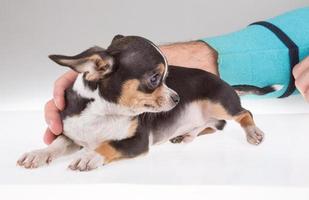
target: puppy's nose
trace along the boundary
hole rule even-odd
[[[178,104],[180,100],[180,98],[178,94],[173,94],[172,93],[171,98],[175,104]]]

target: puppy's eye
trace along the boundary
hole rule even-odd
[[[158,74],[153,75],[150,79],[150,81],[151,85],[155,87],[155,85],[156,87],[159,82],[160,75]]]

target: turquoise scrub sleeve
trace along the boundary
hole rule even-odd
[[[289,59],[289,50],[277,36],[265,27],[257,25],[253,25],[247,27],[242,30],[218,37],[203,38],[201,40],[207,43],[218,52],[219,73],[221,78],[232,85],[241,85],[241,84],[258,86],[260,87],[277,84],[285,86],[280,90],[264,96],[267,97],[279,97],[285,92],[289,84],[291,71]],[[271,23],[280,28],[284,33],[288,35],[293,42],[299,47],[299,61],[309,55],[309,7],[298,9],[273,18],[266,21]]]

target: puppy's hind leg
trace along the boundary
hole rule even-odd
[[[251,144],[257,145],[261,143],[263,140],[264,134],[255,124],[251,113],[247,110],[241,107],[240,102],[241,101],[235,101],[234,104],[229,104],[225,102],[225,107],[221,104],[216,104],[212,105],[212,111],[211,115],[215,118],[217,119],[228,120],[234,120],[239,123],[246,133],[247,141]]]
[[[53,160],[63,155],[67,154],[72,153],[81,148],[77,145],[71,140],[65,136],[64,135],[60,135],[47,147],[45,148],[36,150],[23,154],[17,162],[17,164],[23,167],[28,168],[35,168],[48,164]]]
[[[259,144],[263,141],[264,135],[264,133],[255,125],[252,114],[247,110],[243,109],[243,111],[233,116],[234,120],[238,122],[245,131],[246,132],[247,140],[250,143],[254,145],[258,145]]]

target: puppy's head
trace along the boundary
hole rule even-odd
[[[51,55],[49,56],[52,60],[61,65],[70,67],[77,72],[82,73],[85,80],[94,84],[99,88],[100,95],[106,100],[126,108],[131,112],[135,114],[139,114],[145,112],[158,112],[167,111],[176,106],[179,101],[179,97],[177,93],[165,85],[165,80],[167,76],[168,65],[165,58],[157,46],[148,40],[144,38],[136,36],[126,36],[116,35],[107,50],[97,47],[91,48],[75,56]]]

